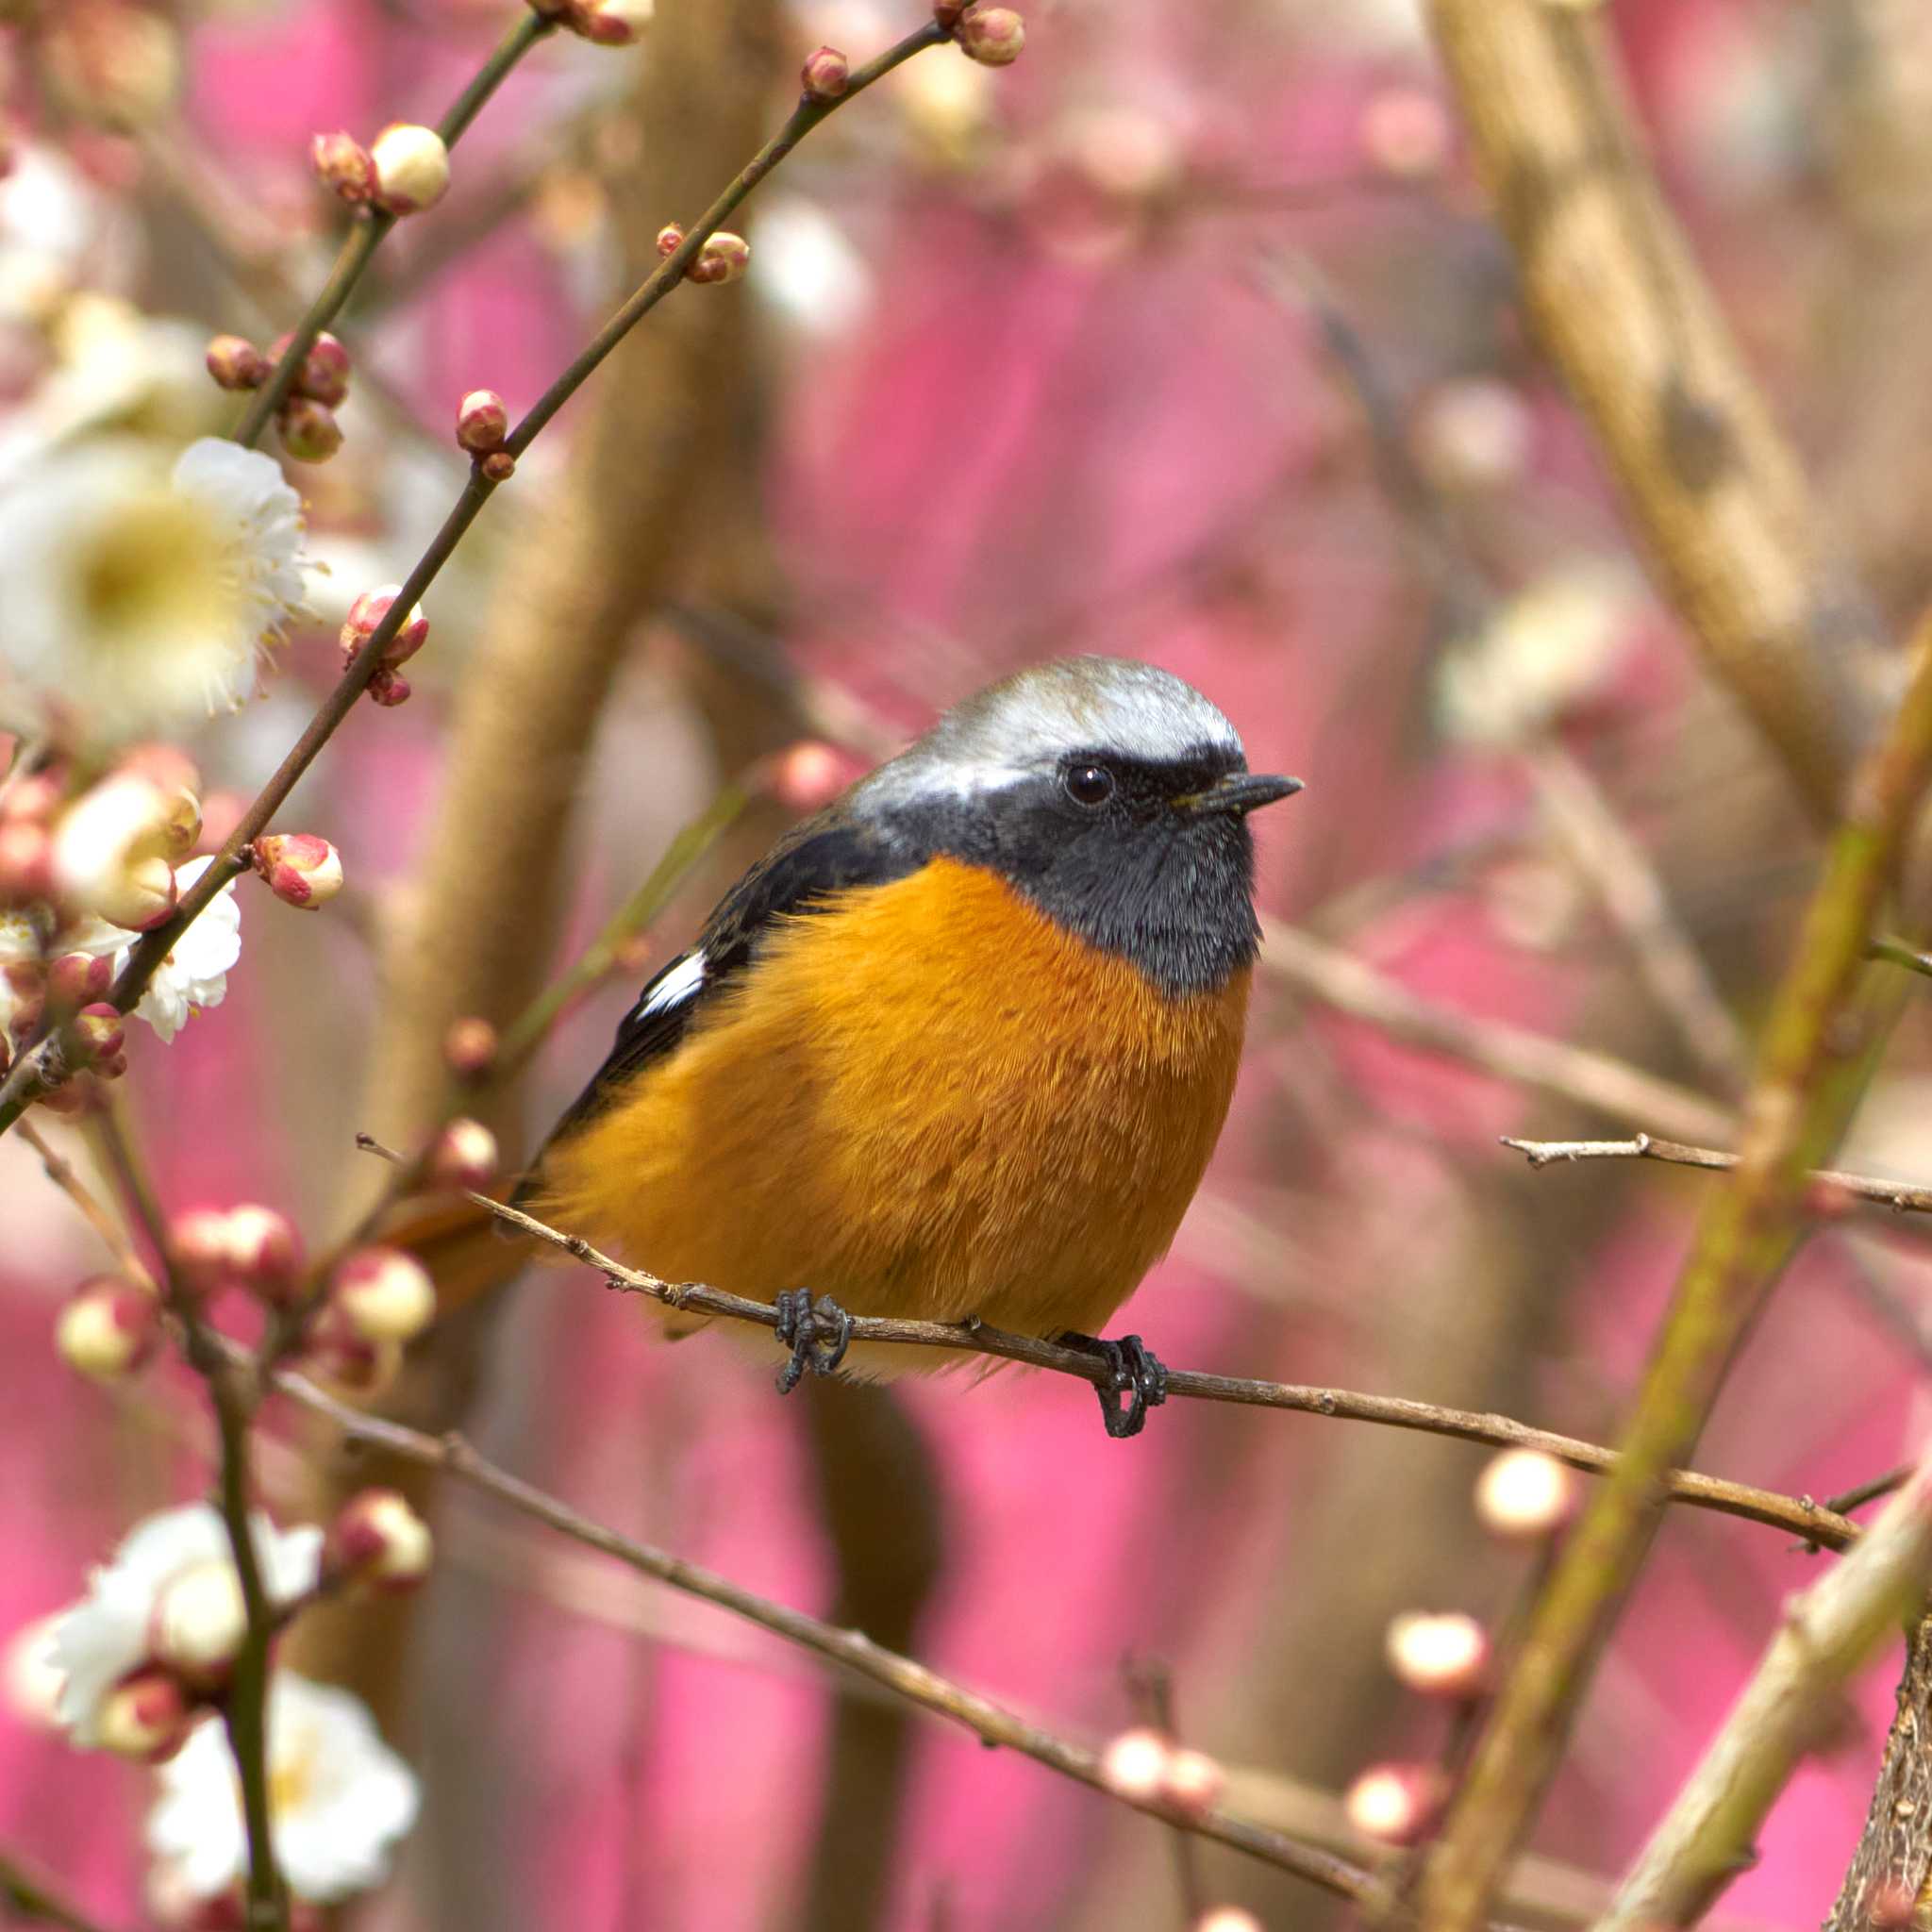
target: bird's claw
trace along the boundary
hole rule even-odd
[[[852,1318],[831,1296],[814,1297],[808,1289],[781,1291],[774,1299],[777,1318],[774,1331],[779,1343],[791,1346],[791,1357],[778,1372],[776,1385],[779,1394],[791,1392],[808,1370],[820,1376],[834,1374],[844,1360],[852,1337]]]
[[[1061,1338],[1065,1343],[1099,1357],[1109,1370],[1109,1381],[1095,1386],[1108,1436],[1117,1441],[1130,1438],[1141,1432],[1149,1409],[1166,1402],[1169,1372],[1135,1333],[1117,1341],[1070,1334]]]

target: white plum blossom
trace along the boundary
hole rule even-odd
[[[87,1597],[58,1617],[52,1637],[52,1661],[63,1677],[56,1707],[59,1720],[78,1747],[96,1748],[101,1744],[100,1720],[104,1705],[118,1682],[150,1658],[154,1607],[162,1590],[173,1578],[206,1565],[232,1559],[226,1530],[218,1510],[204,1501],[159,1513],[135,1526],[108,1562],[91,1572]],[[266,1593],[273,1605],[287,1606],[314,1590],[320,1574],[323,1531],[312,1524],[281,1531],[259,1510],[251,1516],[251,1531]]]
[[[220,1005],[226,994],[226,974],[240,958],[240,910],[231,880],[175,943],[153,976],[134,1013],[149,1024],[163,1041],[171,1041],[194,1011]],[[175,869],[177,891],[184,895],[213,859],[202,857]],[[117,975],[125,964],[130,945],[116,953],[113,970]]]
[[[271,458],[218,438],[190,443],[170,471],[153,446],[129,438],[101,438],[57,451],[25,478],[0,487],[0,724],[105,743],[166,731],[240,704],[254,691],[260,662],[303,607],[301,501]]]
[[[368,1708],[352,1694],[279,1670],[271,1680],[267,1710],[268,1763],[273,1845],[291,1892],[305,1900],[326,1904],[377,1885],[387,1877],[394,1845],[413,1825],[421,1801],[418,1782],[408,1765],[385,1743]],[[223,1724],[212,1718],[197,1727],[179,1753],[158,1770],[159,1795],[149,1816],[146,1840],[171,1890],[199,1900],[227,1892],[247,1872],[247,1842],[234,1764]]]

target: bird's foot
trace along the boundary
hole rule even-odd
[[[853,1318],[829,1296],[814,1297],[808,1289],[781,1291],[775,1298],[777,1316],[774,1333],[779,1343],[791,1348],[790,1358],[777,1373],[776,1385],[779,1394],[791,1393],[808,1370],[823,1376],[837,1372],[850,1345]]]
[[[1133,1437],[1142,1430],[1148,1409],[1165,1403],[1168,1388],[1168,1371],[1137,1334],[1129,1334],[1117,1341],[1069,1332],[1058,1338],[1063,1344],[1099,1357],[1109,1370],[1110,1381],[1095,1387],[1108,1438],[1118,1440]]]

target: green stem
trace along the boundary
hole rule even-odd
[[[1932,955],[1912,946],[1904,940],[1891,935],[1874,939],[1868,950],[1869,958],[1889,962],[1927,976],[1932,976]]]
[[[1800,1239],[1808,1171],[1825,1158],[1855,1107],[1904,998],[1896,979],[1858,984],[1874,924],[1890,889],[1932,769],[1932,633],[1921,633],[1914,677],[1884,738],[1855,775],[1849,802],[1765,1030],[1733,1180],[1707,1202],[1615,1466],[1557,1560],[1423,1880],[1421,1919],[1435,1932],[1474,1932],[1534,1819],[1584,1691],[1660,1522],[1668,1473],[1690,1459],[1739,1346]]]
[[[398,217],[376,208],[359,215],[342,243],[328,278],[295,328],[263,387],[253,394],[233,434],[233,441],[253,447],[290,392],[310,348],[346,304]],[[555,30],[556,23],[525,9],[438,124],[437,131],[447,148],[453,148],[507,75],[532,46]]]

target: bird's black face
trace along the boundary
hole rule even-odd
[[[1253,904],[1254,849],[1245,813],[1299,789],[1297,781],[1249,774],[1238,752],[1205,744],[1183,758],[1153,761],[1098,748],[1069,753],[1052,769],[974,799],[928,803],[924,811],[928,846],[996,871],[1067,931],[1130,962],[1165,993],[1215,991],[1254,958],[1260,936]]]

